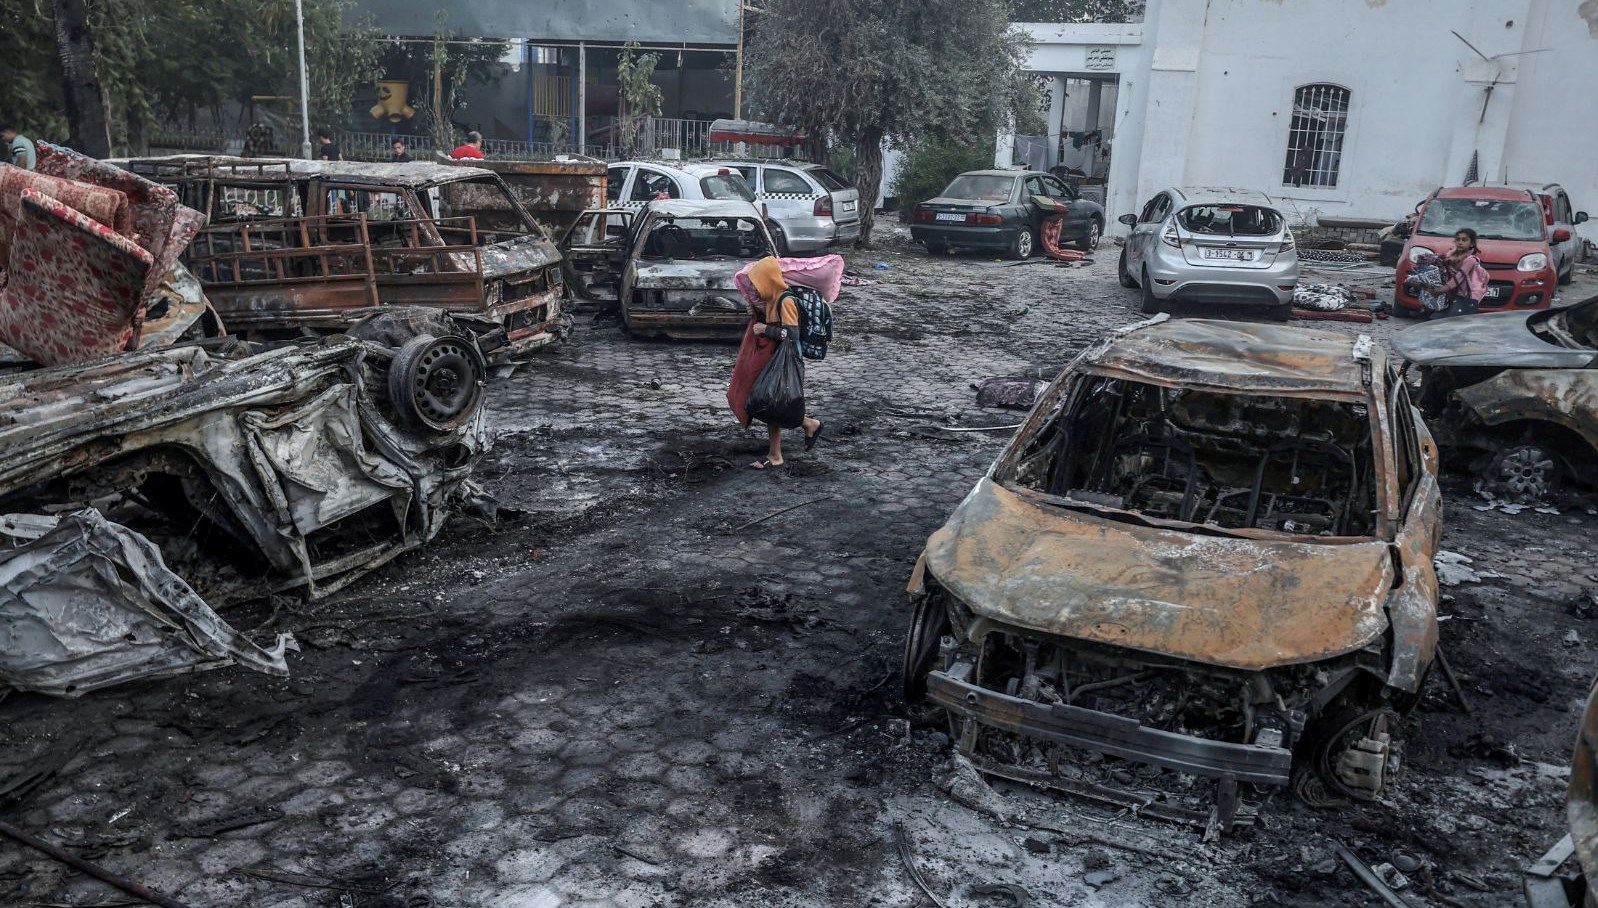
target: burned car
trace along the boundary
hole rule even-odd
[[[633,222],[626,211],[607,210],[586,211],[563,241],[563,252],[583,276],[579,282],[591,295],[597,288],[613,286],[623,328],[634,335],[690,339],[737,339],[748,321],[744,304],[734,282],[735,273],[747,263],[772,254],[773,242],[760,213],[748,202],[667,200],[651,202]]]
[[[8,377],[0,385],[0,541],[0,574],[5,580],[0,605],[0,684],[70,695],[144,674],[218,660],[234,635],[208,608],[292,591],[321,598],[434,537],[456,505],[480,499],[468,478],[488,439],[481,405],[486,366],[474,336],[442,312],[394,308],[351,327],[351,336],[305,340],[266,351],[232,338],[135,352]],[[165,629],[152,642],[132,626]]]
[[[1530,312],[1493,313],[1428,323],[1397,332],[1391,341],[1396,352],[1420,370],[1419,402],[1442,447],[1479,475],[1492,493],[1525,502],[1550,496],[1571,480],[1594,481],[1591,465],[1598,450],[1598,373],[1591,368],[1598,362],[1598,296],[1565,308]]]
[[[1131,806],[1143,814],[1198,824],[1217,832],[1253,819],[1270,792],[1288,785],[1310,801],[1375,797],[1397,761],[1397,721],[1417,700],[1435,654],[1437,583],[1432,557],[1440,529],[1435,449],[1395,372],[1368,338],[1282,327],[1158,317],[1111,336],[1085,352],[1054,381],[996,463],[927,545],[909,584],[914,610],[903,667],[907,698],[943,708],[959,750],[986,773]]]
[[[560,308],[563,295],[560,254],[497,174],[483,169],[423,163],[379,164],[215,157],[186,155],[124,162],[130,171],[173,189],[186,204],[208,215],[211,224],[196,237],[185,259],[231,332],[252,340],[274,341],[301,336],[305,331],[340,332],[378,306],[431,306],[477,322],[485,353],[496,359],[519,355],[553,342],[568,329]]]

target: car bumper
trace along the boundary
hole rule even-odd
[[[1004,249],[1009,247],[1016,238],[1018,227],[1012,225],[995,227],[923,224],[911,226],[912,240],[925,244],[939,244],[952,247]]]
[[[1517,272],[1515,278],[1503,279],[1496,276],[1507,272],[1494,272],[1488,286],[1499,289],[1498,298],[1479,300],[1477,312],[1496,312],[1543,309],[1549,307],[1555,294],[1557,279],[1551,269],[1546,275],[1535,278],[1521,278]],[[1395,288],[1394,299],[1395,308],[1414,313],[1422,313],[1426,311],[1416,296],[1408,293],[1401,280]]]
[[[948,672],[934,671],[928,675],[928,698],[955,716],[970,719],[994,729],[1060,745],[1074,747],[1189,774],[1258,785],[1286,786],[1290,779],[1292,752],[1284,748],[1215,741],[1145,727],[1134,720],[1065,704],[1045,704],[1003,694],[969,683],[971,664],[956,662]]]
[[[1153,281],[1153,293],[1156,298],[1178,302],[1209,304],[1276,305],[1291,304],[1300,276],[1300,267],[1296,260],[1259,269],[1231,269],[1194,266],[1181,261],[1171,262],[1164,256],[1156,256],[1149,262],[1149,274]]]
[[[741,313],[689,314],[685,313],[668,313],[628,310],[625,315],[628,329],[632,334],[643,336],[665,336],[678,339],[738,339],[749,324],[748,315]]]

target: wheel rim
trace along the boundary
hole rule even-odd
[[[1101,228],[1096,221],[1090,224],[1090,229],[1088,237],[1088,245],[1091,251],[1098,249],[1102,234]]]
[[[475,402],[480,378],[472,351],[462,341],[446,338],[437,341],[419,357],[410,375],[411,398],[415,409],[429,424],[437,426],[448,425],[465,413]]]
[[[1558,469],[1556,463],[1543,449],[1533,446],[1522,446],[1505,453],[1499,464],[1498,477],[1505,490],[1516,497],[1533,500],[1545,497],[1553,491]]]
[[[1033,241],[1031,234],[1029,230],[1023,229],[1019,235],[1017,245],[1021,258],[1029,257],[1032,251]]]

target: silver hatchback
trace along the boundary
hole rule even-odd
[[[754,192],[755,203],[766,215],[769,228],[780,254],[811,253],[851,243],[859,237],[861,230],[860,196],[858,191],[839,176],[823,166],[799,161],[727,160],[714,163],[740,172]]]
[[[1152,315],[1170,303],[1219,304],[1269,307],[1272,315],[1284,320],[1290,316],[1301,269],[1294,239],[1285,218],[1267,195],[1256,191],[1213,188],[1171,188],[1156,194],[1139,213],[1121,216],[1120,221],[1132,228],[1120,255],[1119,277],[1122,287],[1142,289],[1142,311]]]

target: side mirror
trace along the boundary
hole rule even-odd
[[[1573,223],[1578,225],[1588,221],[1589,217],[1587,213],[1583,211],[1584,212],[1577,212],[1574,217]]]
[[[1138,222],[1138,216],[1134,214],[1125,214],[1118,218],[1119,222],[1128,226],[1135,226]]]
[[[1573,233],[1567,229],[1561,228],[1555,230],[1552,235],[1552,242],[1555,244],[1560,244],[1568,242],[1572,239]]]

